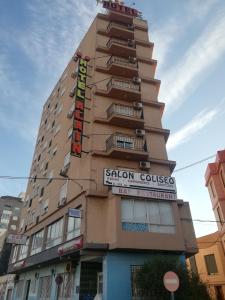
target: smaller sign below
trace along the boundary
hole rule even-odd
[[[69,207],[68,212],[69,217],[77,218],[81,218],[81,210],[80,209],[70,208]]]
[[[179,279],[176,273],[171,271],[170,271],[166,273],[165,274],[163,280],[165,288],[172,293],[176,291],[178,289],[179,285]]]
[[[156,191],[151,191],[138,189],[134,189],[122,187],[117,187],[113,186],[112,188],[112,192],[113,194],[122,195],[132,196],[137,197],[148,198],[166,200],[176,200],[177,198],[176,194],[172,193]]]
[[[78,250],[82,248],[83,244],[83,239],[81,238],[77,238],[79,239],[76,239],[70,242],[68,242],[58,248],[58,254],[61,256],[68,252]]]
[[[25,245],[27,240],[27,236],[18,234],[9,234],[6,241],[7,243],[12,244]]]

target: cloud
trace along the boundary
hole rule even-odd
[[[207,112],[208,111],[204,110],[199,113],[195,116],[184,126],[179,130],[171,135],[170,136],[167,145],[167,150],[172,150],[177,147],[187,142],[192,138],[194,134],[196,134],[213,120],[219,112],[219,108],[216,108],[212,110]]]
[[[196,41],[187,51],[182,59],[164,75],[163,80],[164,84],[162,84],[161,89],[160,97],[165,100],[167,109],[176,109],[184,100],[198,85],[208,73],[204,71],[210,68],[212,68],[216,61],[221,58],[225,51],[225,13],[222,11],[216,15],[212,21],[206,28],[200,37]]]
[[[209,12],[212,8],[219,0],[190,0],[183,4],[184,12],[180,11],[178,15],[172,17],[168,20],[166,20],[165,24],[159,24],[159,27],[154,28],[150,31],[150,35],[155,44],[154,53],[154,58],[158,60],[158,64],[157,73],[164,68],[165,64],[166,58],[169,53],[175,49],[171,46],[176,43],[183,34],[187,34],[187,28],[191,25],[193,25],[193,22],[203,19]]]

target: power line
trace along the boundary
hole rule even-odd
[[[177,172],[184,170],[193,166],[197,165],[210,159],[215,157],[217,155],[213,154],[215,155],[212,155],[203,159],[190,164],[178,169],[174,171],[174,173]]]

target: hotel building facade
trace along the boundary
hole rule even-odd
[[[178,259],[185,262],[185,258],[196,253],[196,241],[188,202],[177,199],[175,179],[171,175],[175,167],[175,162],[168,159],[166,148],[169,130],[162,128],[161,120],[165,104],[158,101],[160,81],[154,78],[157,62],[152,58],[153,44],[149,39],[147,22],[141,18],[137,10],[113,3],[103,2],[106,12],[97,15],[70,62],[44,105],[30,175],[19,233],[27,236],[27,243],[21,246],[15,245],[11,257],[9,273],[17,273],[13,299],[88,299],[121,300],[140,299],[134,281],[136,268],[158,253],[177,255]]]

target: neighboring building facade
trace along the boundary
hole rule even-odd
[[[176,199],[176,188],[174,178],[170,177],[176,163],[167,159],[166,144],[170,130],[163,129],[161,122],[164,104],[158,101],[160,81],[154,78],[157,62],[152,59],[153,43],[149,42],[147,22],[139,18],[136,10],[115,3],[103,2],[107,14],[98,14],[68,65],[44,106],[30,174],[31,179],[28,184],[19,232],[27,235],[27,244],[23,246],[15,246],[12,252],[9,272],[18,274],[13,299],[80,299],[129,300],[138,298],[132,279],[136,266],[142,265],[148,258],[153,259],[155,254],[176,255],[178,259],[184,262],[186,257],[196,252],[196,241],[188,202]],[[72,212],[74,217],[67,215],[70,208],[78,209]]]
[[[21,210],[23,205],[23,200],[19,194],[19,197],[8,196],[4,196],[0,197],[0,299],[11,299],[7,297],[7,293],[9,297],[12,292],[12,287],[14,275],[6,275],[12,247],[12,244],[6,243],[7,236],[10,234],[16,234],[19,227],[20,217]]]
[[[212,203],[212,207],[214,212],[218,227],[218,231],[212,234],[201,237],[197,239],[199,253],[189,259],[190,264],[192,271],[197,272],[202,280],[206,283],[209,289],[212,299],[219,300],[225,300],[225,224],[225,154],[225,150],[217,152],[216,162],[208,164],[208,166],[205,175],[206,183]]]

